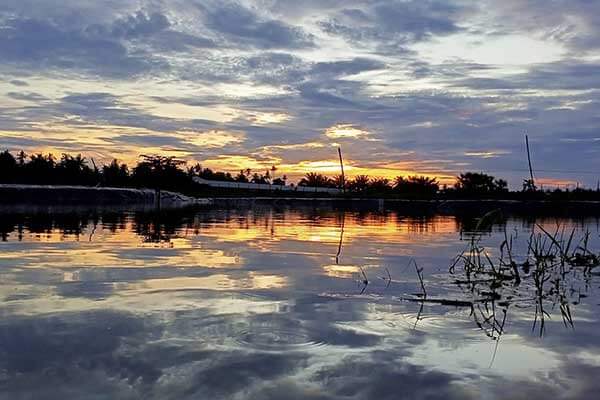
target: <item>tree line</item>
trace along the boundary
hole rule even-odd
[[[131,168],[115,159],[108,164],[97,166],[93,160],[79,155],[62,154],[59,159],[51,154],[34,154],[28,155],[22,151],[14,155],[8,151],[0,152],[0,183],[10,184],[62,185],[151,188],[176,191],[188,194],[199,195],[207,191],[206,185],[195,183],[194,178],[235,182],[269,184],[276,186],[292,185],[284,174],[279,177],[275,166],[263,171],[254,171],[250,169],[241,169],[237,175],[226,172],[213,171],[198,164],[190,166],[185,162],[172,157],[156,155],[142,155],[136,165]],[[481,172],[467,172],[457,176],[454,185],[441,185],[436,178],[424,176],[400,176],[392,180],[385,178],[359,175],[345,181],[340,175],[331,177],[315,172],[308,172],[296,185],[301,186],[339,188],[351,195],[414,198],[561,198],[600,199],[600,191],[580,188],[571,191],[557,189],[550,191],[539,190],[531,180],[524,180],[522,191],[510,192],[506,181]]]

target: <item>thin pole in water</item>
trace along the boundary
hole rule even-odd
[[[344,171],[343,160],[341,151],[341,147],[338,147],[338,151],[340,164],[341,170],[341,182],[343,193],[345,193],[345,178]]]
[[[535,190],[535,184],[532,166],[531,159],[529,143],[528,136],[526,133],[525,137],[526,145],[528,160],[529,169],[531,182],[533,190]]]

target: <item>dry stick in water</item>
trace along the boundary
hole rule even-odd
[[[503,255],[503,250],[505,247],[509,260],[509,265],[514,275],[516,285],[520,284],[521,280],[519,271],[516,263],[513,258],[512,253],[513,241],[512,236],[509,238],[507,234],[506,225],[504,228],[504,241],[501,246],[501,252]]]
[[[363,277],[364,278],[362,282],[363,286],[362,291],[361,289],[360,295],[362,295],[365,291],[369,283],[369,281],[366,274],[364,270],[360,265],[359,267]]]
[[[423,268],[419,268],[415,260],[413,259],[411,259],[411,261],[414,265],[419,279],[422,290],[422,294],[423,298],[427,298],[427,294],[423,280],[423,274],[422,276]]]
[[[381,280],[387,281],[386,290],[389,287],[392,282],[392,278],[388,268],[386,266],[385,269],[387,273],[388,276],[386,277],[380,277]]]

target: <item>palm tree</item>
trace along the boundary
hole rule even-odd
[[[27,154],[22,150],[18,153],[17,158],[18,164],[21,168],[26,162],[27,158]]]
[[[368,189],[370,180],[369,176],[365,175],[357,175],[354,179],[349,182],[348,186],[351,191],[362,192],[366,191]]]
[[[302,178],[298,184],[299,186],[322,187],[331,187],[332,183],[331,179],[321,174],[313,172],[309,172]]]
[[[117,159],[113,159],[109,166],[105,165],[102,168],[102,176],[104,185],[109,186],[118,187],[127,186],[129,179],[129,170],[126,164],[119,164]]]
[[[347,182],[345,182],[344,178],[341,174],[337,174],[339,175],[334,176],[331,181],[335,186],[337,188],[344,189],[345,186],[347,186]]]
[[[246,183],[250,181],[248,179],[244,172],[246,171],[242,170],[241,170],[239,174],[235,177],[235,181],[242,183]]]
[[[424,176],[410,176],[406,178],[400,176],[395,179],[394,189],[401,194],[422,197],[433,197],[439,190],[439,184],[436,178],[432,178]]]
[[[386,178],[373,178],[368,182],[368,186],[369,190],[370,190],[377,193],[383,193],[387,192],[392,189],[391,188],[390,184],[390,180]]]

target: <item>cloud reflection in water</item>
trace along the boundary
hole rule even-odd
[[[459,234],[470,222],[451,216],[413,217],[400,215],[278,210],[251,212],[204,211],[198,214],[150,215],[139,214],[59,216],[15,216],[2,227],[7,242],[1,243],[0,280],[0,399],[55,398],[190,399],[194,398],[313,399],[427,399],[532,398],[591,398],[599,388],[600,347],[597,299],[593,292],[575,308],[575,330],[564,329],[560,318],[550,319],[544,339],[531,332],[531,310],[513,310],[491,366],[495,343],[476,328],[467,311],[452,307],[401,302],[399,296],[419,290],[414,271],[406,266],[411,256],[418,260],[432,293],[455,293],[443,282],[449,261],[464,246]],[[356,283],[361,265],[372,282],[361,297]],[[513,219],[501,222],[511,229],[530,230],[532,221]],[[495,226],[485,241],[497,244],[504,226]],[[343,220],[345,229],[338,265],[335,261]],[[388,268],[395,282],[386,288],[384,268]],[[599,286],[596,274],[589,285]],[[147,240],[159,236],[159,244]]]

